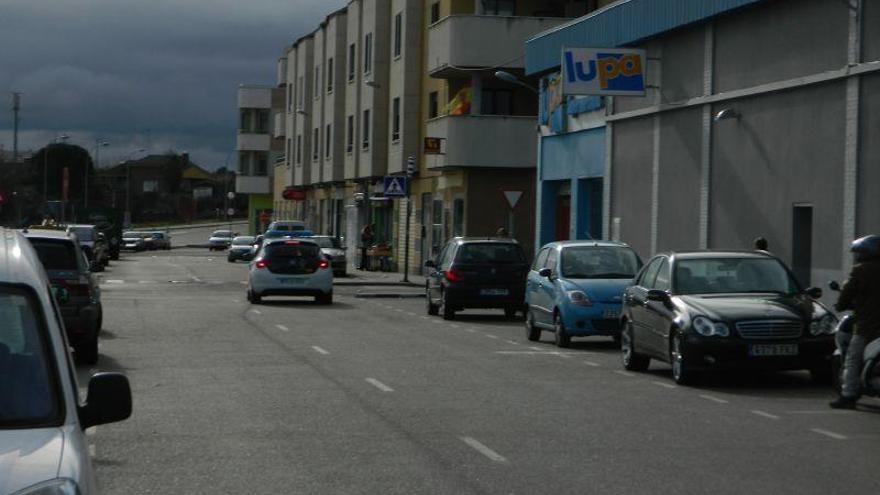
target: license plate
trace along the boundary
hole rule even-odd
[[[289,285],[301,285],[305,283],[306,279],[298,278],[277,278],[278,282],[282,284]]]
[[[607,309],[603,311],[603,319],[618,319],[620,316],[620,310],[614,309]]]
[[[508,295],[508,290],[506,289],[482,289],[480,292],[481,295],[492,296],[499,296]]]
[[[754,357],[775,356],[797,356],[799,353],[799,349],[797,344],[764,344],[760,345],[751,345],[749,348],[749,355]]]

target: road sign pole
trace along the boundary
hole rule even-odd
[[[403,282],[409,282],[410,241],[411,231],[411,215],[412,203],[410,193],[411,178],[415,175],[415,156],[410,156],[407,160],[407,171],[406,200],[404,252],[404,273]]]

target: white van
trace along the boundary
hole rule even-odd
[[[27,239],[16,231],[0,228],[0,357],[0,474],[0,494],[78,493],[83,495],[96,493],[96,482],[85,433],[88,427],[124,420],[130,416],[132,404],[129,383],[124,375],[117,373],[96,373],[90,379],[86,401],[80,402],[75,371],[56,298],[64,299],[63,291],[52,295],[49,281],[39,258]]]

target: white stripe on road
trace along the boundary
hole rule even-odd
[[[124,280],[113,279],[111,280],[105,280],[104,283],[109,284],[123,284],[125,283]]]
[[[290,329],[284,325],[278,324],[275,326],[280,330],[287,332],[291,330]]]
[[[373,378],[365,378],[366,381],[380,390],[384,392],[393,392],[392,388]]]
[[[542,351],[543,349],[539,347],[534,346],[530,346],[529,349],[537,351]]]
[[[468,328],[467,331],[470,333],[476,333],[476,330],[472,328]]]
[[[460,328],[460,326],[455,324],[451,324],[449,325],[453,328]]]
[[[677,386],[673,384],[668,383],[659,381],[653,381],[652,383],[656,385],[671,389],[677,388]]]
[[[634,374],[626,371],[620,370],[614,370],[614,373],[624,376],[629,377],[633,377],[636,375]]]
[[[486,334],[486,337],[492,339],[497,339],[500,338],[496,336],[491,334]]]
[[[705,394],[700,394],[699,397],[711,401],[721,404],[727,404],[730,402],[729,401],[713,396]]]
[[[461,440],[474,449],[492,461],[500,463],[506,463],[507,459],[472,437],[461,437]]]
[[[811,431],[815,433],[819,434],[838,440],[845,440],[848,438],[845,436],[837,433],[822,429],[816,428],[812,428]]]
[[[401,312],[402,314],[404,311],[405,310],[401,309],[398,308],[394,310],[397,312]]]
[[[510,340],[506,340],[505,342],[512,345],[519,345],[519,342],[514,341]]]
[[[776,415],[764,411],[758,410],[753,410],[749,411],[756,415],[770,419],[776,420],[780,419],[780,417]]]
[[[326,350],[318,346],[312,346],[312,349],[321,354],[326,355],[330,354],[329,351]]]
[[[422,315],[421,318],[423,319],[427,319],[430,317],[428,316]]]
[[[255,314],[261,314],[263,313],[259,310],[255,309],[251,309],[251,311]]]
[[[591,361],[584,361],[584,364],[594,367],[599,367],[602,366],[598,363]]]
[[[242,302],[238,299],[233,299],[231,300],[235,303],[239,303]]]

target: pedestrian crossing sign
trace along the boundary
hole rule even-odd
[[[384,176],[384,195],[387,197],[407,197],[407,178],[404,176]]]

